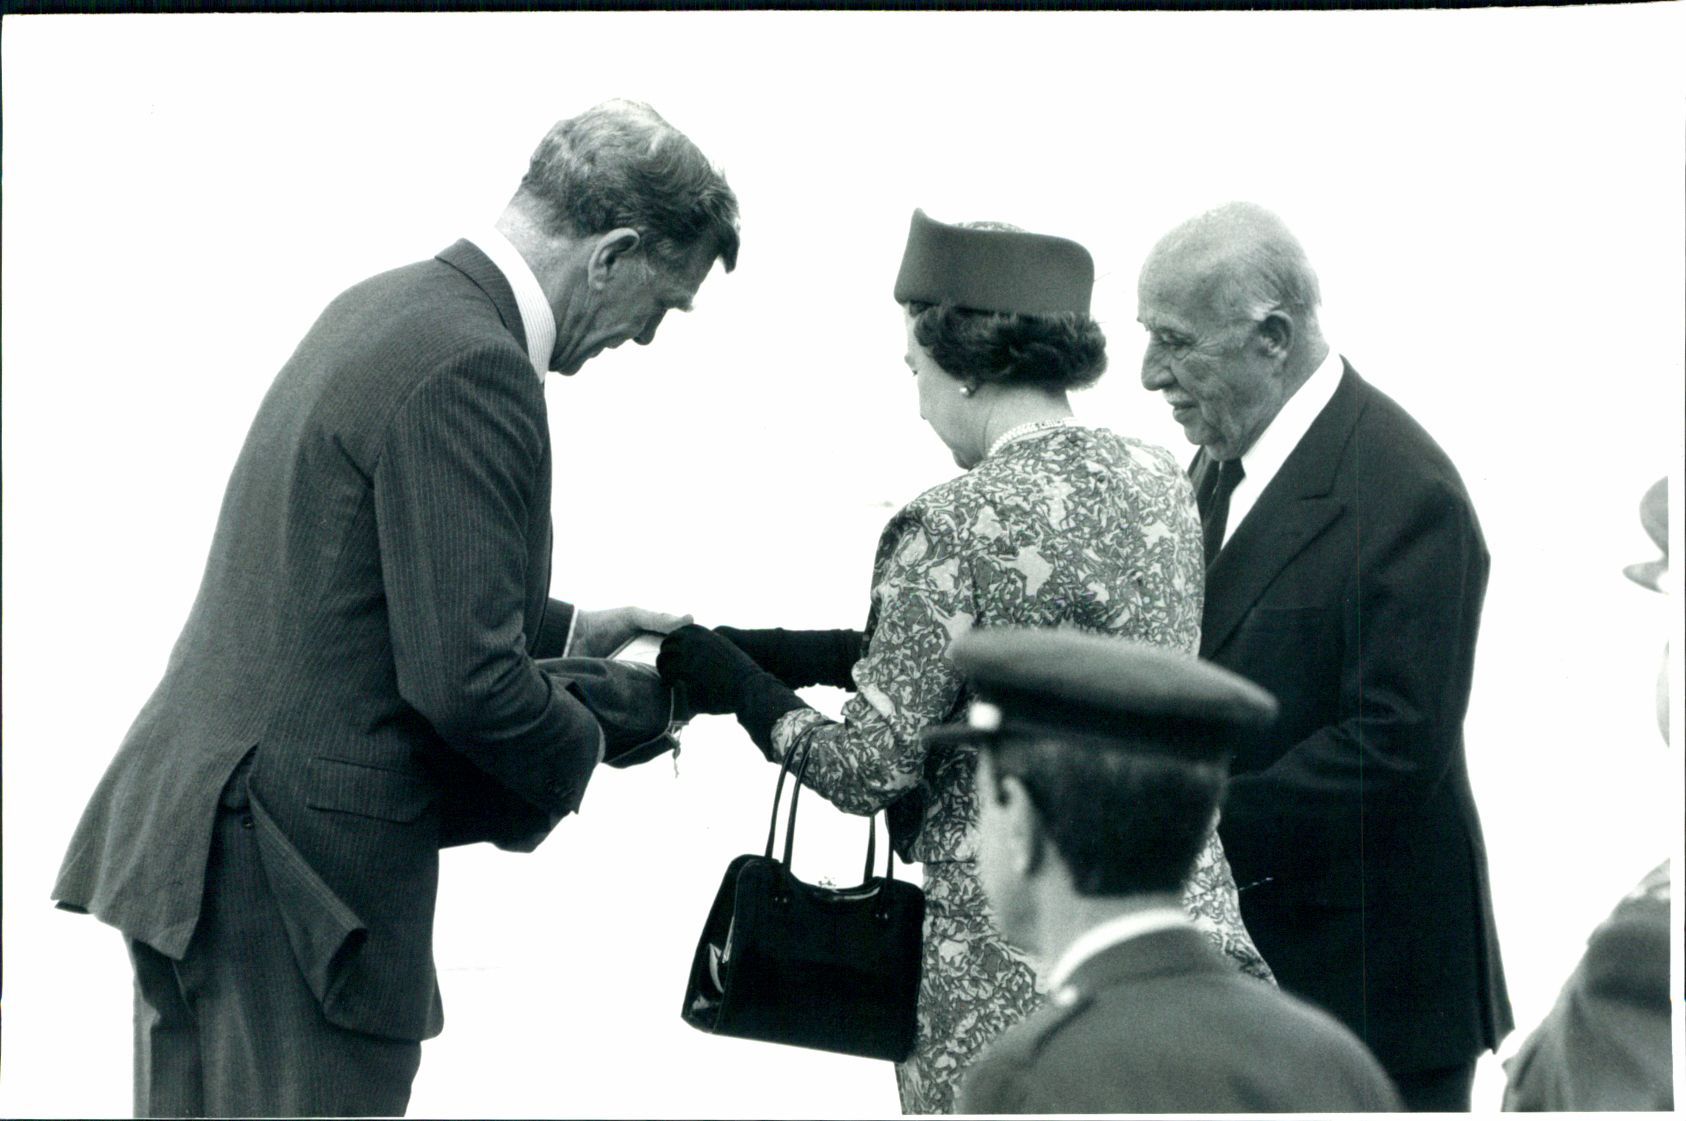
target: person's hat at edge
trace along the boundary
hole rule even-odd
[[[1642,496],[1640,504],[1640,521],[1645,532],[1662,554],[1656,559],[1627,565],[1623,571],[1627,577],[1650,590],[1668,595],[1677,595],[1679,586],[1679,575],[1670,567],[1668,537],[1668,481],[1665,476],[1653,483]],[[1659,730],[1665,742],[1669,741],[1670,697],[1670,684],[1674,677],[1672,647],[1665,644],[1656,682],[1656,711]]]
[[[1662,554],[1659,558],[1626,566],[1623,571],[1630,579],[1653,590],[1664,591],[1663,583],[1669,571],[1668,544],[1668,479],[1664,477],[1657,480],[1645,491],[1640,502],[1640,522],[1646,533]]]

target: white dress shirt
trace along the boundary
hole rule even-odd
[[[1343,372],[1342,358],[1331,347],[1327,355],[1310,377],[1289,399],[1240,460],[1244,475],[1231,492],[1223,542],[1227,542],[1252,508],[1261,492],[1275,476],[1335,393]]]
[[[1057,995],[1084,962],[1115,945],[1146,934],[1175,927],[1193,925],[1181,906],[1167,905],[1128,913],[1103,922],[1083,933],[1068,946],[1047,975],[1047,989]]]
[[[467,238],[486,255],[504,276],[513,291],[525,332],[527,353],[541,382],[548,370],[556,334],[555,318],[534,272],[513,244],[495,228],[489,226]]]

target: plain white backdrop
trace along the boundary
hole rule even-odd
[[[738,625],[859,626],[877,532],[896,506],[956,470],[918,416],[890,287],[913,206],[946,220],[993,218],[1082,240],[1098,260],[1096,311],[1111,339],[1112,372],[1077,401],[1080,417],[1190,452],[1162,406],[1136,382],[1135,270],[1152,241],[1181,218],[1234,197],[1275,207],[1302,237],[1322,276],[1331,342],[1414,413],[1461,465],[1494,558],[1467,737],[1519,1035],[1543,1016],[1590,930],[1629,886],[1682,842],[1680,750],[1663,748],[1651,712],[1657,659],[1680,609],[1624,581],[1620,566],[1655,554],[1635,517],[1641,491],[1674,471],[1676,556],[1682,450],[1682,91],[1677,4],[1585,10],[1271,14],[639,14],[10,17],[4,35],[4,908],[6,1031],[0,1115],[117,1116],[129,1111],[129,978],[118,934],[49,906],[51,880],[82,805],[159,674],[194,593],[225,480],[262,392],[324,303],[364,275],[427,256],[498,214],[548,125],[611,95],[647,99],[726,168],[744,210],[740,268],[706,281],[693,315],[670,317],[654,346],[610,352],[548,390],[557,455],[555,593],[592,607],[635,602]],[[730,720],[694,723],[679,761],[597,776],[581,811],[530,857],[479,848],[445,854],[437,942],[448,1028],[427,1045],[410,1112],[418,1116],[862,1116],[897,1110],[888,1065],[700,1036],[676,1015],[697,930],[726,861],[760,843],[773,774]],[[858,868],[861,823],[806,799],[798,871],[847,881]],[[1503,1076],[1489,1060],[1477,1085],[1477,1109],[1495,1109]]]

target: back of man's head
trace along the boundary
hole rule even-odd
[[[708,242],[729,272],[735,265],[739,243],[737,199],[723,175],[685,135],[670,125],[646,103],[612,99],[553,126],[536,149],[513,201],[545,234],[578,239],[620,228],[637,230],[646,253],[659,265],[676,268],[696,245]]]
[[[1039,831],[1059,855],[1077,895],[1118,897],[1179,891],[1204,844],[1225,786],[1227,769],[1223,764],[1120,749],[1118,744],[1077,735],[1054,738],[1007,738],[987,746],[996,785],[1011,775],[1021,782],[1035,807]],[[999,796],[999,789],[984,796]]]

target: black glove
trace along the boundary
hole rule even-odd
[[[704,627],[689,623],[670,632],[662,642],[656,664],[663,681],[670,685],[684,684],[691,707],[698,713],[722,714],[736,712],[744,683],[750,678],[765,672],[757,663],[727,639]]]
[[[714,630],[729,640],[764,669],[790,688],[824,685],[853,690],[851,670],[860,657],[863,633],[853,630],[831,630],[741,629],[721,625]]]
[[[766,756],[771,758],[771,728],[778,719],[793,709],[806,707],[797,696],[724,637],[705,628],[692,624],[675,629],[663,641],[656,664],[662,679],[670,685],[684,684],[691,708],[698,713],[735,713],[740,723]]]

